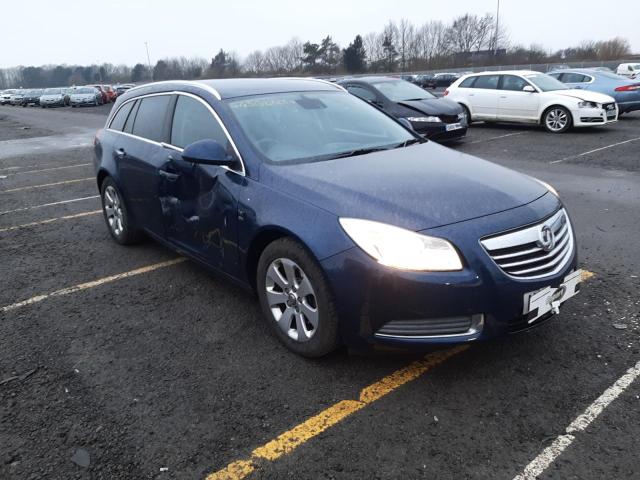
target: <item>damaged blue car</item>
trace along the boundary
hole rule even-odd
[[[134,88],[119,97],[106,123],[95,137],[95,165],[106,225],[114,241],[127,246],[148,236],[228,279],[256,292],[265,317],[273,332],[290,350],[310,358],[325,355],[339,346],[401,348],[478,341],[534,327],[559,312],[561,305],[579,291],[581,277],[574,234],[569,216],[553,187],[533,178],[428,141],[401,122],[345,91],[341,86],[319,80],[282,78],[158,82]]]

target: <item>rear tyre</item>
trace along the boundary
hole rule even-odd
[[[298,242],[290,238],[281,238],[268,245],[260,257],[258,264],[256,284],[262,311],[269,326],[281,342],[292,351],[302,356],[311,358],[324,356],[336,349],[340,344],[336,308],[324,273],[312,255]]]
[[[135,225],[126,207],[125,202],[119,189],[111,177],[107,177],[103,182],[101,186],[101,195],[104,217],[108,230],[115,241],[123,245],[128,245],[137,243],[143,238],[143,233]]]
[[[547,131],[551,133],[565,133],[572,125],[572,118],[571,114],[567,108],[560,106],[551,106],[543,113],[542,120],[542,124]]]

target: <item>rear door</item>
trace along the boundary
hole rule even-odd
[[[592,82],[593,78],[585,74],[571,72],[561,73],[560,81],[564,83],[569,87],[575,89],[589,89],[590,82]]]
[[[476,78],[472,88],[468,89],[467,97],[472,110],[474,120],[491,120],[497,118],[498,101],[499,89],[498,91],[499,75],[481,75]]]
[[[159,176],[158,172],[165,163],[168,155],[162,145],[168,138],[170,122],[169,113],[174,96],[170,94],[155,94],[138,99],[130,112],[123,128],[124,135],[120,135],[121,143],[114,148],[114,154],[118,159],[120,182],[127,200],[127,206],[138,223],[153,233],[162,236],[163,234],[162,210],[158,196]]]
[[[500,85],[499,83],[500,91],[498,102],[498,119],[508,121],[537,121],[538,117],[539,100],[539,96],[538,92],[526,92],[522,90],[527,86],[532,86],[526,80],[516,75],[501,75]]]
[[[241,164],[236,152],[213,110],[204,100],[194,95],[179,94],[175,105],[169,139],[164,151],[168,154],[168,161],[164,166],[157,192],[162,205],[166,236],[178,249],[186,251],[212,266],[228,273],[233,273],[238,267],[237,232],[237,193],[244,183]],[[237,168],[233,169],[212,165],[194,164],[182,158],[182,150],[192,143],[205,139],[216,140],[225,148],[229,156],[238,159]]]

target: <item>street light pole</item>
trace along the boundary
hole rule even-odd
[[[494,56],[497,56],[498,46],[499,30],[499,26],[500,4],[500,0],[497,0],[497,4],[496,23],[495,31],[494,48]]]
[[[151,67],[150,57],[149,53],[148,42],[144,41],[145,45],[148,63],[149,72],[151,77],[151,80],[153,80],[153,71]]]

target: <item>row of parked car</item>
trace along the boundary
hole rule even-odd
[[[351,93],[392,115],[425,137],[441,141],[457,139],[465,135],[470,124],[475,121],[539,124],[552,133],[563,133],[573,127],[585,127],[609,124],[616,121],[620,115],[640,109],[640,79],[636,80],[599,69],[563,69],[547,73],[523,70],[470,73],[458,77],[444,92],[444,98],[439,98],[414,83],[399,77],[349,77],[336,81]]]
[[[97,106],[108,103],[115,102],[117,96],[125,92],[134,86],[133,84],[115,85],[116,86],[108,85],[96,84],[94,85],[50,88],[42,89],[11,89],[0,92],[0,105],[26,106],[39,106],[43,108],[52,107],[59,107],[70,106],[75,107],[89,105]]]
[[[474,72],[468,71],[463,72],[447,72],[431,74],[421,74],[413,75],[405,74],[401,75],[402,79],[409,81],[423,88],[429,88],[433,89],[440,88],[445,88],[451,85],[460,78]],[[640,80],[640,63],[622,63],[614,70],[610,68],[602,66],[589,68],[591,70],[618,75]],[[563,70],[574,70],[567,65],[556,65],[552,71]]]

